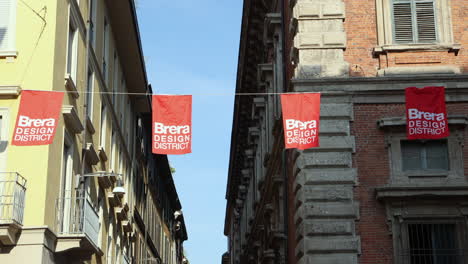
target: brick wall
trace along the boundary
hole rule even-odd
[[[353,158],[353,166],[358,169],[358,180],[359,184],[355,189],[355,198],[360,204],[360,220],[356,222],[356,230],[361,239],[361,245],[362,253],[360,257],[359,263],[364,264],[393,264],[393,242],[387,222],[384,205],[375,199],[375,188],[386,184],[390,176],[390,171],[388,150],[385,146],[384,131],[379,129],[376,122],[383,117],[389,117],[404,116],[405,110],[405,104],[358,104],[354,106],[355,114],[355,119],[352,125],[352,132],[356,138],[356,153]],[[447,110],[449,115],[461,115],[468,116],[468,103],[452,103],[447,105]],[[463,148],[464,158],[465,176],[468,176],[468,147]],[[468,129],[465,129],[464,140],[466,146],[468,146]]]
[[[347,46],[344,55],[350,67],[350,76],[376,76],[377,70],[389,67],[396,67],[456,65],[460,67],[463,73],[468,73],[468,52],[465,45],[468,44],[468,21],[465,17],[468,12],[468,5],[466,5],[466,0],[451,0],[452,29],[456,45],[461,43],[462,47],[458,53],[451,51],[444,50],[436,51],[418,51],[390,52],[373,56],[373,49],[378,46],[377,38],[376,7],[376,0],[344,0],[346,9],[346,19],[344,23],[347,36]]]

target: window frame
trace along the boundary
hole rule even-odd
[[[378,46],[373,50],[376,52],[382,52],[388,50],[425,50],[442,49],[455,50],[460,49],[460,45],[455,43],[454,42],[452,27],[452,20],[450,0],[434,0],[435,19],[437,40],[436,42],[424,43],[396,43],[394,36],[393,9],[393,0],[376,0]]]
[[[407,183],[418,178],[441,178],[443,179],[448,178],[451,180],[464,180],[463,150],[461,146],[463,142],[463,129],[450,129],[450,136],[446,138],[448,150],[449,168],[447,171],[435,170],[417,170],[403,171],[402,153],[401,146],[401,141],[407,140],[406,132],[402,129],[388,131],[385,133],[388,150],[391,180],[393,182]]]
[[[108,128],[107,121],[107,111],[108,111],[106,103],[102,100],[104,100],[104,98],[101,98],[101,107],[100,126],[100,147],[104,149],[105,150],[106,149],[107,131],[107,126]]]
[[[466,232],[466,220],[460,217],[441,217],[433,216],[435,217],[421,218],[423,217],[407,218],[402,218],[400,223],[393,227],[399,229],[393,231],[398,231],[400,238],[395,241],[398,245],[395,254],[396,259],[395,263],[400,264],[410,264],[410,254],[406,255],[405,253],[409,248],[409,236],[408,225],[413,224],[455,224],[455,231],[458,249],[461,250],[465,249],[467,247]],[[460,264],[465,263],[466,256],[460,255],[461,260]]]
[[[6,171],[7,166],[8,148],[10,139],[9,132],[9,124],[10,120],[9,115],[9,109],[7,108],[1,107],[0,110],[0,170],[2,171]]]
[[[445,172],[450,170],[450,154],[448,150],[449,146],[448,145],[448,140],[446,139],[440,139],[436,140],[401,140],[400,142],[400,146],[402,153],[402,160],[401,158],[402,166],[402,171],[405,172],[415,171],[419,170],[437,172],[435,171]],[[447,158],[447,169],[434,169],[428,168],[428,157],[427,153],[428,149],[428,144],[426,144],[431,142],[444,142],[445,148],[447,152],[445,153]],[[421,164],[420,169],[405,169],[404,162],[403,157],[404,159],[403,150],[403,143],[406,142],[416,143],[423,148],[418,149],[419,158],[421,158]]]
[[[94,70],[90,66],[87,72],[87,76],[86,95],[86,102],[87,118],[91,121],[93,121],[93,117],[94,89],[94,79],[95,75]]]
[[[0,57],[15,57],[19,54],[18,53],[16,49],[16,28],[17,6],[17,0],[9,0],[11,5],[10,8],[9,12],[9,16],[8,29],[12,28],[10,29],[8,34],[10,34],[8,40],[9,40],[7,44],[6,43],[6,48],[1,49],[1,46],[0,49]]]
[[[74,12],[72,12],[72,7],[70,3],[69,10],[69,23],[67,39],[67,44],[66,67],[66,72],[69,76],[75,85],[76,87],[77,79],[78,57],[78,48],[79,24]],[[70,32],[73,27],[72,45],[70,48]]]

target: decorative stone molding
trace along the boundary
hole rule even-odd
[[[317,33],[298,33],[294,39],[295,47],[301,49],[338,49],[346,47],[346,32],[319,32]]]
[[[293,10],[294,17],[300,20],[328,19],[332,18],[345,19],[345,12],[344,3],[340,1],[336,1],[334,2],[330,1],[328,2],[301,2],[297,3]]]
[[[255,97],[254,99],[253,97],[252,112],[252,119],[259,119],[263,110],[265,110],[266,102],[264,97]]]
[[[463,198],[468,196],[468,186],[465,182],[465,184],[449,185],[427,185],[423,186],[405,185],[389,185],[382,187],[376,188],[376,199],[383,200],[397,198],[405,199],[419,197],[424,199],[424,197],[437,197],[438,199],[447,198],[452,198],[456,197]]]
[[[116,174],[112,172],[99,171],[97,172],[86,174],[87,177],[97,177],[99,185],[104,189],[110,188],[112,185],[112,184],[116,182],[117,174]]]
[[[103,161],[107,161],[108,159],[108,157],[105,150],[103,146],[100,146],[98,149],[100,159]]]
[[[90,118],[88,117],[86,117],[86,127],[88,132],[92,134],[96,133],[95,132],[95,129],[93,124]]]
[[[84,129],[84,128],[82,124],[74,106],[70,105],[64,105],[62,108],[62,115],[63,113],[65,123],[69,131],[76,134],[81,133]]]
[[[107,194],[107,198],[110,205],[114,207],[121,206],[121,200],[118,195],[117,195],[112,192],[108,192]]]
[[[391,67],[387,68],[378,70],[378,76],[384,76],[405,75],[422,75],[445,74],[461,74],[461,70],[459,66],[451,65],[446,65],[442,66],[421,66]]]
[[[94,147],[94,144],[92,143],[86,143],[86,155],[87,159],[86,159],[88,163],[92,165],[96,165],[99,161],[99,157]]]
[[[1,224],[0,225],[0,244],[2,245],[9,246],[16,245],[18,238],[22,228],[22,226],[16,223],[12,222],[13,223]]]
[[[276,33],[276,32],[280,31],[282,22],[281,14],[279,13],[268,13],[265,18],[264,27],[264,44],[271,44],[273,43],[273,39]]]
[[[377,121],[377,123],[380,128],[384,128],[398,126],[406,126],[406,118],[404,117],[391,117],[387,118],[384,118]],[[451,125],[456,125],[467,126],[468,124],[468,117],[464,116],[456,115],[448,115],[448,123]]]
[[[12,59],[17,57],[18,56],[18,52],[16,51],[0,51],[0,58],[12,58]]]
[[[258,78],[258,82],[261,83],[271,80],[271,79],[273,76],[273,64],[271,63],[266,63],[262,64],[258,64],[258,68],[257,66],[258,72],[257,71]]]
[[[65,79],[65,86],[67,90],[71,92],[70,94],[75,98],[77,98],[79,97],[79,93],[76,87],[75,81],[74,81],[70,75],[71,74],[66,74]]]
[[[419,50],[430,51],[438,51],[443,50],[454,51],[458,51],[462,48],[460,44],[402,44],[400,45],[386,45],[375,47],[373,52],[377,55],[378,54],[385,53],[389,51],[405,51],[416,50],[421,51]]]

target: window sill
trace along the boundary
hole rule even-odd
[[[18,52],[16,51],[0,51],[0,58],[9,57],[15,57],[15,59],[18,55]]]
[[[17,86],[1,86],[0,84],[0,97],[14,98],[18,97],[21,93],[22,90],[21,87]]]
[[[433,171],[425,170],[413,170],[411,171],[407,171],[403,172],[403,175],[407,177],[414,178],[437,177],[446,177],[449,175],[449,171],[443,170],[431,170]]]
[[[426,51],[442,50],[457,51],[461,49],[461,45],[459,44],[391,44],[389,45],[385,45],[377,47],[374,48],[374,54],[378,54],[385,53],[388,51],[397,51],[418,50],[428,50]]]

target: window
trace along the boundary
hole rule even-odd
[[[392,7],[393,11],[392,15],[393,19],[393,29],[394,39],[396,43],[432,43],[437,41],[435,11],[434,0],[393,0],[393,4]]]
[[[90,16],[89,23],[89,40],[92,47],[95,48],[95,43],[96,33],[95,29],[96,13],[96,0],[89,0],[91,1],[90,5],[90,9],[89,18]]]
[[[93,107],[93,94],[94,78],[94,74],[92,70],[90,69],[88,69],[88,74],[86,96],[86,110],[88,118],[92,121]]]
[[[459,119],[450,115],[448,119],[450,130],[450,136],[446,138],[438,140],[407,140],[405,128],[406,120],[401,117],[392,117],[384,118],[378,121],[379,128],[384,129],[386,145],[389,154],[391,182],[410,183],[420,178],[426,178],[430,177],[432,181],[438,180],[443,181],[465,181],[463,161],[463,152],[464,132],[468,119],[464,118]]]
[[[6,171],[6,167],[7,153],[9,142],[8,144],[9,138],[8,126],[9,122],[8,113],[9,112],[7,108],[0,108],[0,171]]]
[[[101,123],[100,130],[101,128],[100,139],[100,146],[105,149],[107,128],[107,110],[106,106],[104,102],[102,102],[101,111]]]
[[[107,69],[108,65],[108,60],[109,40],[109,27],[106,16],[104,19],[104,30],[103,35],[104,33],[103,40],[103,52],[102,57],[103,55],[102,69],[103,77],[105,82],[107,83],[108,81],[108,71]]]
[[[119,64],[116,51],[115,53],[114,51],[114,77],[113,84],[112,103],[114,107],[115,110],[116,108],[116,103],[117,105],[116,96],[118,94],[116,94],[119,90],[118,86],[119,84]]]
[[[60,228],[61,231],[66,231],[70,226],[72,219],[70,219],[71,215],[71,199],[73,187],[73,143],[71,137],[65,132],[63,149],[62,158],[62,172],[60,193],[60,205],[61,211],[63,215],[61,215],[62,220]]]
[[[374,51],[381,52],[386,50],[417,49],[423,49],[438,48],[443,47],[449,49],[459,49],[459,45],[454,43],[452,31],[450,9],[450,0],[376,0],[378,47]]]
[[[71,11],[70,13],[69,29],[68,36],[67,57],[67,67],[66,71],[73,81],[76,82],[77,62],[77,27],[72,15]]]
[[[116,160],[117,150],[116,133],[114,128],[112,129],[111,144],[111,164],[110,169],[114,172],[116,172]]]
[[[446,140],[418,141],[412,141],[404,140],[401,141],[402,161],[402,167],[403,171],[420,170],[440,170],[449,171],[449,162],[447,142]]]
[[[430,222],[423,222],[417,223],[409,222],[404,225],[402,230],[404,238],[403,239],[402,259],[401,263],[416,264],[459,264],[464,263],[462,259],[463,251],[461,248],[461,242],[459,236],[460,231],[456,223]]]
[[[9,56],[16,55],[15,48],[15,33],[16,27],[15,29],[16,17],[16,0],[0,0],[0,56]]]

